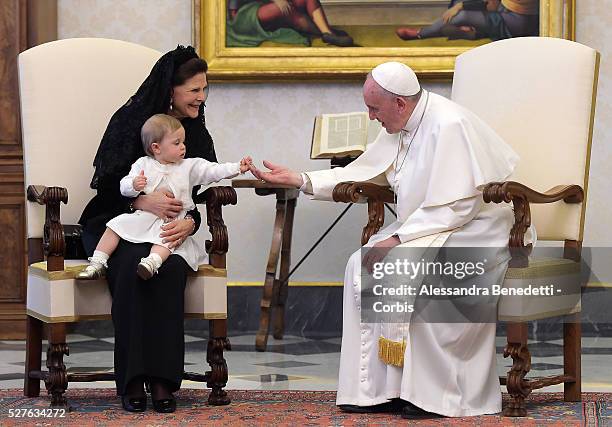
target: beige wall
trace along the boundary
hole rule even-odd
[[[192,29],[191,17],[192,11],[192,0],[58,0],[58,38],[85,37],[98,37],[119,39],[145,45],[163,51],[171,50],[178,44],[190,44]]]
[[[609,200],[612,193],[612,175],[609,170],[612,163],[612,43],[612,12],[609,1],[581,0],[577,2],[577,30],[576,37],[577,41],[597,49],[601,54],[600,76],[598,90],[596,114],[591,162],[590,183],[588,198],[586,230],[586,243],[592,246],[612,246],[612,227],[610,227],[612,215],[612,205]]]
[[[244,154],[250,154],[259,162],[263,159],[270,159],[297,169],[310,170],[328,167],[328,162],[308,160],[313,117],[323,112],[357,111],[363,109],[360,83],[231,84],[214,85],[211,89],[207,112],[207,122],[216,144],[219,160],[236,161]],[[162,51],[170,50],[178,43],[189,43],[191,28],[191,1],[185,0],[59,0],[59,37],[111,37],[140,43]],[[587,218],[586,245],[612,245],[612,233],[607,220],[612,217],[612,205],[607,200],[612,188],[607,170],[612,158],[611,136],[612,126],[612,69],[610,60],[612,44],[603,42],[612,40],[612,14],[605,2],[597,0],[579,0],[577,15],[577,40],[599,50],[602,54],[602,62],[593,150]],[[232,281],[262,281],[270,243],[275,201],[273,196],[259,197],[246,190],[238,190],[239,206],[226,209],[225,218],[230,228],[229,274]],[[366,212],[364,206],[355,206],[331,233],[319,248],[291,279],[301,281],[338,281],[342,278],[345,262],[352,251],[357,250]],[[300,196],[296,213],[293,252],[295,262],[328,226],[344,206],[328,203],[314,202]],[[425,84],[427,88],[447,96],[450,92],[450,84]]]

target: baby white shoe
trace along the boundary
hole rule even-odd
[[[81,280],[93,280],[98,279],[104,277],[105,273],[106,273],[106,269],[105,265],[98,263],[93,262],[83,270],[76,275],[76,279]]]
[[[150,257],[145,257],[147,258],[142,258],[140,262],[137,267],[137,274],[141,279],[146,280],[150,279],[153,275],[157,273],[158,269],[156,264],[154,260],[150,259]]]

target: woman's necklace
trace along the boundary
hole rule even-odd
[[[394,201],[396,216],[398,212],[397,207],[397,195],[399,191],[398,175],[402,168],[409,152],[411,146],[424,118],[424,115],[427,109],[429,98],[429,92],[426,92],[427,99],[426,97],[425,105],[418,122],[408,144],[407,148],[401,163],[398,167],[399,160],[399,156],[403,143],[403,139],[405,132],[403,129],[400,133],[400,137],[398,141],[398,147],[394,164],[394,176],[393,178],[395,183],[394,194]]]

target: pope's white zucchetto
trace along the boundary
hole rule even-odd
[[[409,96],[416,95],[420,89],[420,85],[416,75],[412,69],[403,63],[397,62],[386,62],[375,67],[371,73],[372,77],[376,83],[386,90],[394,94],[404,96]]]

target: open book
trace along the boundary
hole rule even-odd
[[[329,159],[335,157],[351,156],[355,157],[364,152],[367,145],[375,140],[381,128],[380,122],[370,120],[367,112],[354,112],[352,113],[330,114],[325,114],[315,117],[311,151],[311,159]]]

